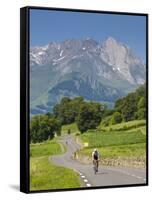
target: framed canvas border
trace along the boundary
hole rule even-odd
[[[87,190],[103,188],[121,188],[128,187],[147,186],[149,181],[148,178],[148,170],[149,172],[148,163],[148,135],[148,97],[149,99],[148,92],[148,36],[148,13],[134,13],[128,12],[106,11],[93,10],[73,9],[62,8],[48,7],[44,7],[28,6],[20,9],[20,191],[27,193],[53,192],[62,191],[83,190]],[[29,61],[30,41],[30,9],[48,10],[63,11],[70,12],[97,13],[126,15],[137,16],[146,16],[146,104],[146,111],[147,109],[146,116],[146,183],[140,184],[135,184],[107,186],[90,187],[90,188],[86,187],[80,188],[58,189],[42,190],[30,191],[30,146],[29,125],[30,119],[29,114],[30,108],[29,110],[30,100],[30,71],[29,69],[30,65]]]

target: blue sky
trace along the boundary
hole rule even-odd
[[[45,45],[53,41],[62,41],[68,39],[83,39],[87,37],[91,37],[99,42],[103,42],[107,37],[112,36],[117,40],[130,46],[137,55],[145,62],[146,52],[146,16],[140,16],[105,14],[86,13],[70,12],[47,10],[30,9],[30,46]]]

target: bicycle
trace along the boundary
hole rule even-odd
[[[95,175],[98,171],[98,166],[99,160],[93,160],[93,165],[94,173]]]

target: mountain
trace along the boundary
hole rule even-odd
[[[110,105],[112,105],[116,99],[125,95],[145,82],[146,70],[145,66],[142,62],[127,45],[120,42],[109,36],[102,44],[90,38],[88,38],[81,40],[72,39],[61,42],[52,42],[44,46],[37,46],[30,49],[30,115],[45,113],[52,110],[53,106],[60,101],[63,96],[68,96],[73,97],[78,96],[82,96],[87,100],[92,100],[102,102],[106,102]]]

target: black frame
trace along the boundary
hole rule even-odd
[[[20,9],[20,191],[26,193],[33,193],[48,192],[67,191],[82,190],[86,190],[106,188],[121,188],[128,187],[143,186],[147,186],[149,181],[148,178],[148,159],[149,155],[148,154],[148,126],[149,128],[148,121],[148,65],[148,13],[135,13],[125,12],[109,11],[89,10],[77,9],[73,9],[49,7],[44,7],[28,6]],[[71,12],[79,12],[109,14],[113,14],[137,16],[146,16],[146,104],[147,102],[146,108],[147,112],[146,121],[146,183],[140,184],[132,184],[108,186],[102,186],[77,188],[63,189],[52,189],[48,190],[30,191],[29,187],[30,183],[29,170],[30,160],[29,162],[30,157],[29,150],[29,140],[30,142],[28,131],[29,133],[29,89],[29,85],[30,81],[29,74],[29,50],[30,46],[29,44],[30,38],[29,40],[30,35],[29,20],[30,16],[29,12],[31,9],[48,10],[62,11]]]

